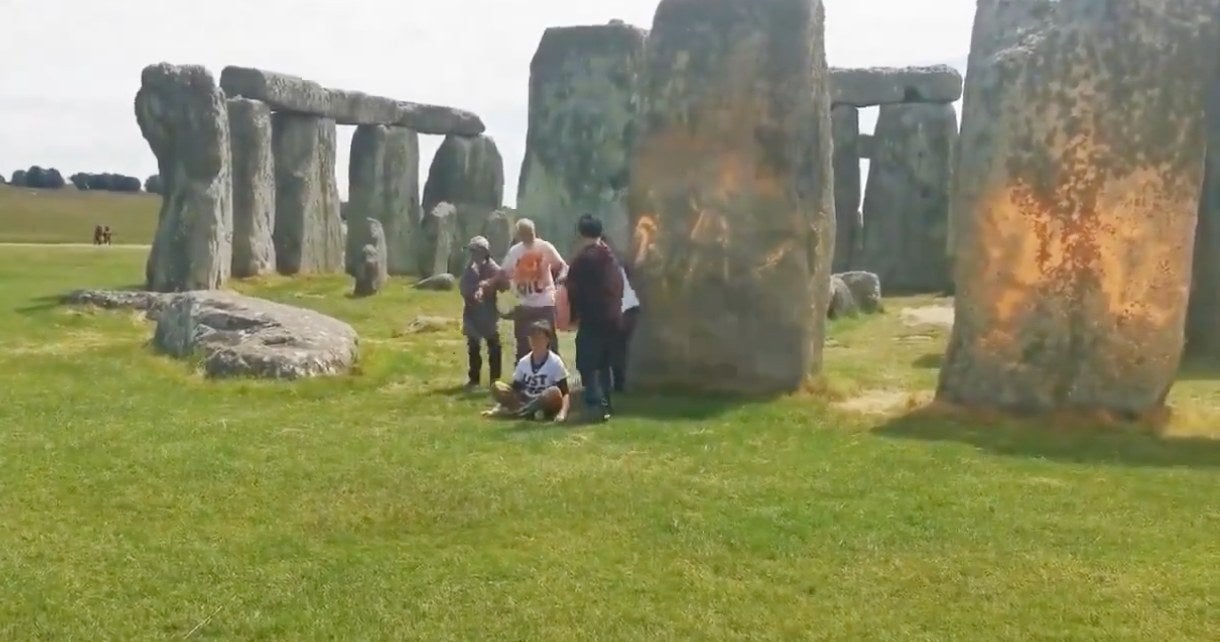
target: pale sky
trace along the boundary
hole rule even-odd
[[[258,67],[298,75],[327,85],[409,100],[453,105],[481,114],[506,159],[506,201],[513,204],[527,128],[529,63],[544,30],[550,26],[601,24],[615,18],[650,29],[657,0],[0,0],[0,174],[34,165],[58,168],[66,176],[79,171],[124,173],[144,177],[156,172],[155,159],[141,136],[131,107],[143,66],[156,62],[206,65],[216,77],[227,64]],[[826,50],[832,66],[951,64],[965,71],[975,0],[824,0],[827,15]],[[348,149],[353,128],[341,126],[338,177],[341,190],[346,194]],[[421,174],[425,174],[440,137],[421,136]]]

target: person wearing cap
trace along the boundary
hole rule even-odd
[[[468,247],[470,261],[459,282],[459,290],[464,300],[462,331],[467,340],[468,350],[468,389],[480,388],[483,362],[481,352],[482,343],[487,343],[489,373],[489,384],[498,381],[502,374],[502,348],[498,331],[499,316],[496,293],[485,294],[480,292],[480,284],[486,280],[494,278],[499,271],[499,267],[492,258],[489,241],[480,235],[469,240]]]
[[[528,329],[527,334],[530,350],[516,365],[511,383],[494,382],[491,392],[497,407],[484,413],[487,417],[512,417],[532,420],[545,419],[560,423],[566,421],[570,405],[569,375],[563,360],[550,346],[554,330],[547,321],[535,321]]]
[[[538,237],[534,223],[528,219],[520,219],[516,226],[516,238],[518,242],[509,249],[497,278],[480,284],[480,292],[496,289],[506,289],[511,285],[517,296],[519,303],[513,315],[517,360],[530,353],[529,335],[531,326],[538,321],[545,321],[552,328],[551,349],[558,353],[557,337],[554,333],[556,321],[556,279],[565,273],[568,266],[553,244]]]

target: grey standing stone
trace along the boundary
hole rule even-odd
[[[516,219],[516,210],[509,208],[502,208],[495,211],[488,217],[482,234],[489,242],[492,257],[498,262],[502,262],[511,246],[514,240]]]
[[[1193,261],[1191,291],[1186,329],[1186,351],[1189,356],[1220,357],[1220,77],[1211,82],[1208,94],[1207,117],[1207,152],[1205,164],[1205,179],[1202,192]]]
[[[464,263],[463,242],[481,232],[486,218],[502,205],[504,185],[503,160],[494,140],[487,136],[470,137],[448,136],[438,150],[431,165],[423,193],[423,207],[425,212],[432,212],[439,203],[446,202],[452,204],[457,215],[453,217],[455,242],[452,246],[448,271],[460,274]]]
[[[306,273],[339,273],[344,267],[344,244],[335,174],[336,131],[334,121],[312,116],[280,112],[273,115],[273,144],[276,181],[276,211],[273,237],[276,251],[277,271],[287,275]]]
[[[651,31],[631,171],[631,211],[637,248],[634,281],[648,314],[641,317],[631,352],[633,379],[641,389],[674,388],[728,393],[769,394],[794,390],[820,368],[826,318],[809,311],[828,309],[834,218],[829,82],[824,51],[824,14],[821,2],[812,0],[704,0],[662,0]]]
[[[432,291],[451,291],[455,289],[457,285],[457,280],[455,276],[447,273],[441,273],[421,280],[415,285],[416,289]]]
[[[272,130],[271,111],[265,103],[242,98],[228,99],[228,114],[231,137],[231,152],[233,172],[233,235],[232,275],[239,278],[254,277],[273,272],[275,268],[275,251],[273,237],[275,210],[275,176],[272,146]]]
[[[436,205],[424,218],[421,256],[428,262],[420,268],[425,277],[449,273],[451,260],[456,248],[461,246],[458,237],[457,207],[445,201]]]
[[[1215,71],[1217,31],[1215,4],[1208,0],[1129,0],[1100,5],[1092,0],[1062,0],[1049,3],[1041,20],[1026,34],[1000,25],[976,26],[975,34],[1006,34],[1010,40],[986,61],[972,60],[966,102],[975,101],[962,138],[955,182],[956,274],[955,323],[938,393],[939,399],[969,406],[1034,412],[1068,410],[1138,416],[1161,409],[1173,382],[1182,353],[1193,244],[1204,172],[1205,90]],[[995,12],[979,11],[978,21],[994,17]]]
[[[978,131],[984,136],[991,126],[987,119],[992,117],[986,105],[990,88],[1003,83],[1003,69],[995,63],[1004,58],[996,56],[999,52],[1017,45],[1038,32],[1053,16],[1058,0],[979,0],[976,7],[967,72],[970,82],[964,85],[960,130],[962,134],[958,140],[956,158],[961,159],[960,147],[968,132]],[[964,187],[958,180],[951,183],[950,211],[947,238],[948,254],[953,265],[957,244],[955,238],[956,223],[959,218],[953,210],[961,200],[951,193]]]
[[[352,271],[355,281],[354,295],[359,296],[370,296],[379,292],[388,280],[389,276],[386,266],[388,258],[386,239],[382,226],[378,220],[369,218],[356,223],[366,228],[364,235],[367,239],[367,243],[360,249],[360,259]]]
[[[835,210],[835,249],[832,270],[837,273],[851,269],[860,242],[862,221],[860,212],[861,192],[861,169],[859,145],[859,109],[853,106],[843,105],[834,107],[831,112],[832,119]]]
[[[871,160],[874,152],[874,137],[870,134],[860,134],[857,140],[857,145],[860,159],[865,160]]]
[[[950,270],[946,247],[952,159],[957,133],[957,118],[952,104],[882,105],[874,137],[874,153],[871,161],[863,211],[863,234],[861,249],[852,266],[877,274],[891,293],[921,293],[944,292],[950,287]]]
[[[913,103],[953,103],[962,97],[963,83],[961,73],[950,66],[940,65],[927,67],[891,68],[885,67],[853,69],[837,68],[832,70],[832,105],[853,105],[859,107],[890,104]]]
[[[220,288],[230,276],[232,232],[232,186],[229,129],[225,98],[206,69],[199,66],[175,66],[163,63],[143,69],[141,87],[135,98],[135,113],[142,133],[157,158],[166,193],[162,201],[158,226],[146,268],[146,284],[149,290],[165,292]]]
[[[531,63],[530,78],[529,129],[518,189],[518,207],[536,222],[539,234],[563,251],[575,245],[577,220],[584,212],[602,217],[611,244],[626,248],[630,240],[626,205],[630,150],[634,136],[635,112],[638,100],[638,78],[643,66],[646,31],[620,22],[599,26],[554,27],[546,30]]]
[[[388,272],[397,275],[418,273],[419,260],[417,256],[421,218],[419,187],[419,149],[418,134],[412,130],[400,127],[362,126],[357,128],[352,141],[349,171],[349,189],[348,222],[369,218],[379,221],[385,233],[388,256]],[[350,272],[352,262],[362,261],[362,249],[370,241],[361,234],[348,234],[347,245]]]

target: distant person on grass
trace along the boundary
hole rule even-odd
[[[554,246],[549,242],[537,237],[534,223],[528,219],[521,219],[516,226],[517,243],[508,251],[497,279],[487,280],[480,284],[480,296],[494,289],[505,289],[511,284],[519,300],[519,304],[512,316],[516,346],[516,358],[520,359],[530,352],[529,334],[534,323],[544,320],[551,329],[551,348],[558,353],[558,342],[554,330],[556,322],[555,307],[555,280],[565,272],[568,266]]]
[[[485,416],[500,418],[545,419],[560,423],[566,421],[570,405],[570,391],[567,370],[560,356],[551,349],[551,339],[555,329],[544,321],[536,321],[527,332],[527,340],[531,351],[519,361],[514,372],[511,384],[497,381],[492,385],[492,397],[498,406],[484,413]]]
[[[96,225],[94,229],[93,236],[93,245],[102,245],[104,241],[104,233],[102,225]]]
[[[489,370],[489,384],[498,381],[502,374],[502,349],[498,328],[499,314],[497,304],[497,295],[495,291],[479,296],[479,287],[482,282],[495,278],[500,269],[498,264],[492,259],[489,241],[485,237],[477,236],[470,240],[468,247],[470,261],[460,280],[459,289],[464,301],[462,321],[462,330],[468,344],[468,379],[467,388],[472,390],[480,387],[483,362],[481,352],[482,342],[487,344]]]
[[[611,399],[612,371],[614,352],[622,330],[622,305],[624,286],[620,265],[609,246],[603,241],[603,224],[596,217],[586,214],[579,219],[577,230],[580,240],[580,248],[573,259],[564,282],[570,307],[570,323],[576,327],[576,364],[584,389],[584,401],[589,418],[605,421],[610,418],[612,408]]]

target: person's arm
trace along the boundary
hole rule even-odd
[[[558,251],[553,244],[548,244],[548,250],[551,255],[550,260],[553,277],[557,280],[565,277],[569,269],[569,265]]]
[[[567,378],[563,378],[556,385],[562,396],[560,411],[556,414],[554,420],[557,424],[566,421],[570,408],[571,397],[569,384]]]
[[[569,324],[575,324],[579,323],[579,316],[576,303],[580,295],[580,286],[582,285],[583,273],[585,269],[585,261],[579,254],[568,268],[563,280],[567,295],[567,302],[569,310]]]
[[[459,291],[461,295],[466,302],[476,302],[478,298],[476,294],[480,291],[479,284],[479,273],[470,265],[463,273],[459,283]]]

